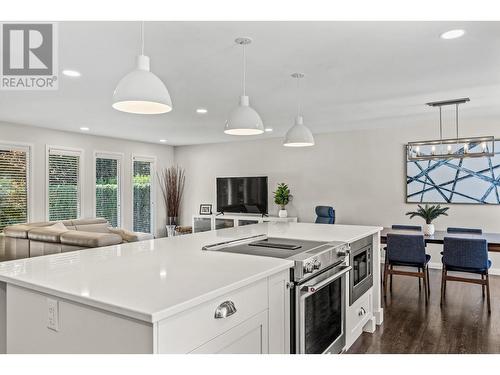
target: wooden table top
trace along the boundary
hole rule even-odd
[[[485,233],[481,234],[465,233],[448,233],[445,231],[435,231],[434,235],[430,236],[424,236],[425,243],[438,244],[444,244],[444,237],[471,238],[483,238],[487,240],[488,244],[488,250],[494,252],[500,252],[500,233]],[[408,230],[400,230],[389,228],[384,228],[381,232],[381,242],[386,244],[386,238],[388,233],[403,234],[423,234],[423,232]]]

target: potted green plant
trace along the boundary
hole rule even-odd
[[[275,204],[279,205],[280,209],[278,215],[281,219],[287,217],[286,205],[289,203],[292,198],[289,187],[284,183],[279,183],[277,187],[276,191],[273,192],[274,196],[274,200]]]
[[[424,233],[426,236],[430,236],[434,234],[435,230],[434,224],[431,223],[441,215],[448,216],[447,212],[449,209],[449,207],[441,207],[439,204],[430,206],[426,203],[425,208],[418,204],[418,210],[405,213],[409,215],[411,219],[417,215],[425,220]]]

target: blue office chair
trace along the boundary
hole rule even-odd
[[[421,226],[413,225],[392,225],[392,227],[391,228],[395,230],[409,230],[418,231],[422,231],[422,227]]]
[[[486,239],[478,238],[467,238],[445,237],[444,242],[442,264],[443,262],[441,290],[441,305],[443,304],[446,294],[446,287],[447,281],[455,281],[479,284],[482,286],[482,294],[484,299],[484,292],[485,286],[487,291],[487,301],[488,313],[491,313],[490,300],[490,290],[488,270],[491,266],[491,262],[488,258],[488,245]],[[477,274],[481,275],[481,279],[452,276],[448,276],[448,271]]]
[[[316,206],[315,210],[317,217],[315,223],[328,224],[334,224],[335,222],[335,210],[330,206]]]
[[[448,233],[463,233],[478,234],[482,234],[482,229],[468,228],[450,227],[448,227],[447,230]]]
[[[384,297],[386,296],[387,284],[387,280],[390,275],[390,290],[392,293],[392,275],[396,275],[413,276],[423,280],[425,292],[425,300],[428,301],[428,296],[430,293],[428,264],[431,258],[425,251],[425,243],[423,234],[401,234],[387,233],[386,259],[384,267]],[[414,267],[418,268],[418,272],[414,272],[399,270],[394,270],[394,266]]]

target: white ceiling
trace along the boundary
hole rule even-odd
[[[152,142],[167,138],[168,144],[180,145],[242,140],[222,133],[226,116],[237,103],[241,88],[242,50],[234,44],[235,37],[248,36],[255,40],[247,49],[247,90],[252,105],[260,114],[266,126],[275,130],[257,137],[282,137],[291,125],[296,111],[296,84],[289,74],[298,71],[306,74],[303,84],[303,112],[306,123],[314,133],[377,127],[407,126],[418,121],[436,121],[436,112],[423,104],[429,101],[469,96],[472,102],[463,107],[462,114],[465,118],[500,118],[500,22],[147,22],[145,28],[145,53],[151,57],[151,68],[167,85],[173,101],[174,111],[161,115],[136,115],[118,112],[111,107],[112,92],[119,79],[133,68],[140,46],[140,22],[60,22],[59,27],[59,69],[75,69],[83,73],[80,78],[61,77],[58,91],[0,91],[0,120],[62,130],[80,132],[79,127],[89,127],[92,134]],[[443,41],[439,36],[442,32],[454,28],[464,28],[467,32],[463,38]],[[208,114],[200,115],[195,112],[198,107],[208,108]]]

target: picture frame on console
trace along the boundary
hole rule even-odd
[[[201,215],[212,215],[212,204],[200,204],[200,208],[199,213]]]

